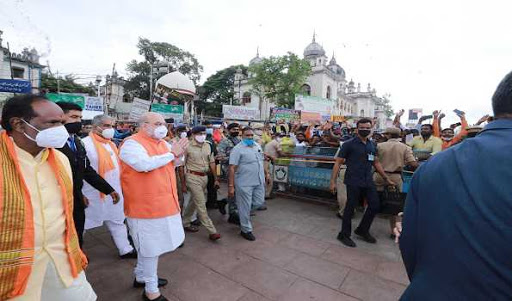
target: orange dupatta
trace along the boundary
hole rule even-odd
[[[115,153],[117,159],[119,156],[118,150],[115,144],[109,139],[104,138],[96,134],[91,131],[89,135],[94,145],[98,155],[98,174],[103,178],[105,178],[105,174],[109,171],[113,170],[115,167],[110,154],[101,143],[109,144]],[[100,192],[100,198],[103,199],[105,198],[105,194]]]

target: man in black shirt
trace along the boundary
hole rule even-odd
[[[351,222],[354,212],[355,207],[361,199],[365,198],[368,202],[368,206],[358,227],[353,231],[365,241],[371,243],[376,243],[376,239],[368,233],[374,218],[379,209],[379,201],[373,180],[372,167],[376,170],[389,185],[395,185],[389,178],[378,161],[377,150],[376,144],[368,139],[372,130],[372,121],[368,119],[362,119],[357,122],[357,136],[354,138],[343,143],[332,172],[330,187],[331,191],[335,194],[337,177],[341,165],[346,164],[347,168],[344,182],[347,188],[347,203],[344,211],[341,231],[337,238],[345,245],[351,247],[356,247],[355,242],[350,238],[351,234]]]

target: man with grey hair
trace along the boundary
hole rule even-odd
[[[84,138],[83,142],[92,168],[112,186],[115,190],[119,192],[119,198],[117,201],[108,196],[103,194],[95,189],[87,183],[85,183],[81,193],[88,199],[88,205],[85,211],[85,230],[95,228],[105,224],[109,230],[116,246],[122,259],[137,257],[136,250],[129,244],[127,229],[124,223],[125,218],[124,211],[124,201],[121,186],[121,175],[118,150],[116,146],[111,140],[114,135],[114,119],[107,115],[96,115],[92,121],[92,129],[88,137]]]

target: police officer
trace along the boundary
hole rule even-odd
[[[217,148],[218,153],[217,158],[222,164],[222,169],[229,174],[228,168],[229,164],[229,159],[231,151],[236,145],[240,143],[239,132],[240,127],[238,123],[232,123],[228,125],[227,129],[229,133],[229,136],[222,139]],[[236,205],[235,198],[228,196],[227,200],[228,204],[229,216],[228,222],[239,225],[240,223]],[[222,210],[221,205],[218,210]]]
[[[193,214],[197,209],[197,215],[202,225],[206,228],[209,233],[209,239],[214,241],[220,239],[221,235],[217,231],[207,212],[206,205],[206,192],[208,180],[208,172],[214,175],[214,187],[218,189],[219,185],[215,172],[216,170],[215,159],[213,155],[211,144],[206,141],[206,127],[202,126],[197,126],[192,129],[192,138],[190,143],[186,150],[185,165],[185,173],[186,183],[188,190],[191,194],[191,199],[184,211],[183,218],[184,230],[190,232],[197,232],[200,230],[191,224],[191,219]]]
[[[214,209],[218,208],[217,199],[217,189],[215,189],[215,182],[216,176],[211,173],[208,173],[207,197],[206,205],[207,209]],[[215,143],[213,139],[213,134],[214,130],[213,125],[210,121],[206,121],[202,124],[206,127],[206,141],[210,144],[214,157],[218,156],[217,155],[217,148]]]

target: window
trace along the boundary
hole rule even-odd
[[[360,112],[360,117],[364,117],[365,115],[364,116],[365,112],[366,111],[362,110]]]
[[[305,95],[309,95],[307,96],[311,95],[311,88],[308,84],[304,84],[301,88],[302,94]]]
[[[251,102],[251,94],[248,92],[244,92],[242,98],[242,104],[246,104]]]
[[[20,79],[24,78],[24,70],[25,72],[24,68],[14,67],[12,67],[12,74],[13,78],[20,78]]]
[[[326,98],[329,99],[331,98],[331,87],[329,86],[327,86]]]

